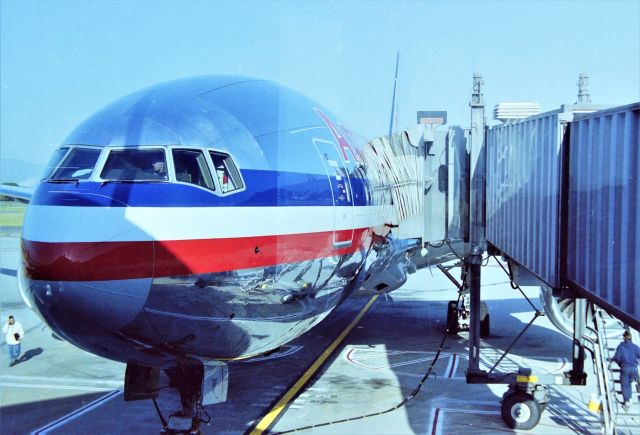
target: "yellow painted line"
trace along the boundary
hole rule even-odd
[[[283,411],[289,403],[306,384],[342,342],[350,332],[359,322],[380,295],[376,295],[371,298],[354,319],[319,357],[313,364],[298,380],[262,419],[251,432],[250,435],[259,435],[263,434]]]
[[[519,375],[518,375],[516,379],[518,383],[534,383],[538,382],[538,376],[534,375],[527,376]]]

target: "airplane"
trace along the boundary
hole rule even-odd
[[[269,353],[308,331],[360,286],[387,292],[402,286],[411,267],[407,254],[423,247],[415,240],[394,239],[388,219],[392,196],[374,165],[366,165],[366,144],[322,105],[301,94],[274,82],[234,76],[204,76],[161,83],[115,101],[80,124],[56,150],[32,196],[19,189],[3,188],[1,193],[30,200],[24,219],[18,280],[23,299],[58,336],[91,353],[127,364],[125,399],[153,398],[159,370],[164,370],[178,388],[189,418],[195,416],[205,394],[200,386],[213,362],[244,359]]]
[[[226,399],[227,362],[265,356],[310,330],[358,288],[381,294],[398,289],[416,269],[456,260],[462,248],[395,236],[397,210],[411,205],[392,194],[391,157],[359,137],[326,108],[301,93],[271,81],[223,75],[190,78],[161,83],[116,100],[78,125],[54,152],[34,192],[3,186],[0,194],[29,200],[21,241],[22,259],[17,272],[19,290],[24,300],[58,336],[95,355],[126,363],[124,400],[156,399],[161,372],[168,377],[180,396],[182,409],[172,414],[168,429],[197,432],[203,406]]]

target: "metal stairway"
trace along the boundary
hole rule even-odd
[[[632,401],[632,405],[627,411],[622,407],[623,401],[620,380],[620,368],[612,361],[616,348],[622,341],[622,335],[627,327],[619,320],[612,317],[602,309],[593,306],[593,326],[588,328],[594,336],[587,338],[593,345],[594,368],[598,382],[598,389],[601,402],[601,407],[605,434],[628,434],[637,433],[640,428],[640,393],[636,392],[637,398]],[[633,341],[637,343],[638,333],[632,330]]]

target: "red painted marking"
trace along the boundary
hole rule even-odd
[[[337,125],[323,113],[319,110],[315,109],[318,114],[329,129],[336,140],[338,144],[345,163],[350,163],[349,157],[346,151],[348,149],[354,157],[356,154],[349,143],[341,132]]]
[[[434,418],[432,424],[432,430],[431,434],[433,435],[436,435],[437,433],[437,428],[438,420],[440,412],[440,408],[436,408],[434,415]]]
[[[350,148],[353,153],[354,153],[356,161],[361,164],[363,164],[364,160],[361,153],[361,150],[357,147],[357,143],[355,139],[353,134],[349,128],[342,124],[338,124],[339,129],[343,132],[343,136],[345,136],[347,140],[351,145],[355,145],[355,148],[353,147]]]
[[[34,242],[23,239],[22,244],[23,259],[27,275],[31,278],[45,280],[76,281],[89,281],[149,277],[153,276],[153,242],[101,242],[63,243]]]
[[[343,244],[352,241],[354,234],[351,230],[347,230],[349,231],[339,231],[335,233],[334,238],[334,242],[338,244]]]
[[[369,244],[372,238],[368,228],[355,229],[353,243],[348,246],[336,248],[333,243],[334,231],[313,233],[221,239],[114,242],[84,242],[52,243],[23,240],[22,247],[27,274],[31,279],[65,281],[84,281],[115,280],[209,273],[251,268],[272,266],[340,255],[348,255]],[[351,234],[352,230],[338,231],[335,237],[339,240]]]
[[[456,366],[457,353],[456,355],[454,352],[453,356],[451,368],[449,373],[447,377],[450,378],[451,378],[455,370]]]
[[[347,361],[348,361],[355,364],[355,362],[352,358],[352,355],[355,350],[356,349],[350,349],[347,354],[346,357]]]

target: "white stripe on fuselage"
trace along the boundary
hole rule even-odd
[[[334,208],[329,206],[273,207],[77,207],[30,205],[26,216],[23,237],[29,241],[50,242],[133,241],[168,240],[181,240],[248,237],[334,231]],[[335,229],[368,228],[382,224],[386,219],[387,208],[380,206],[353,206],[354,219],[338,219],[343,225]],[[351,213],[351,207],[335,207],[335,213]]]

